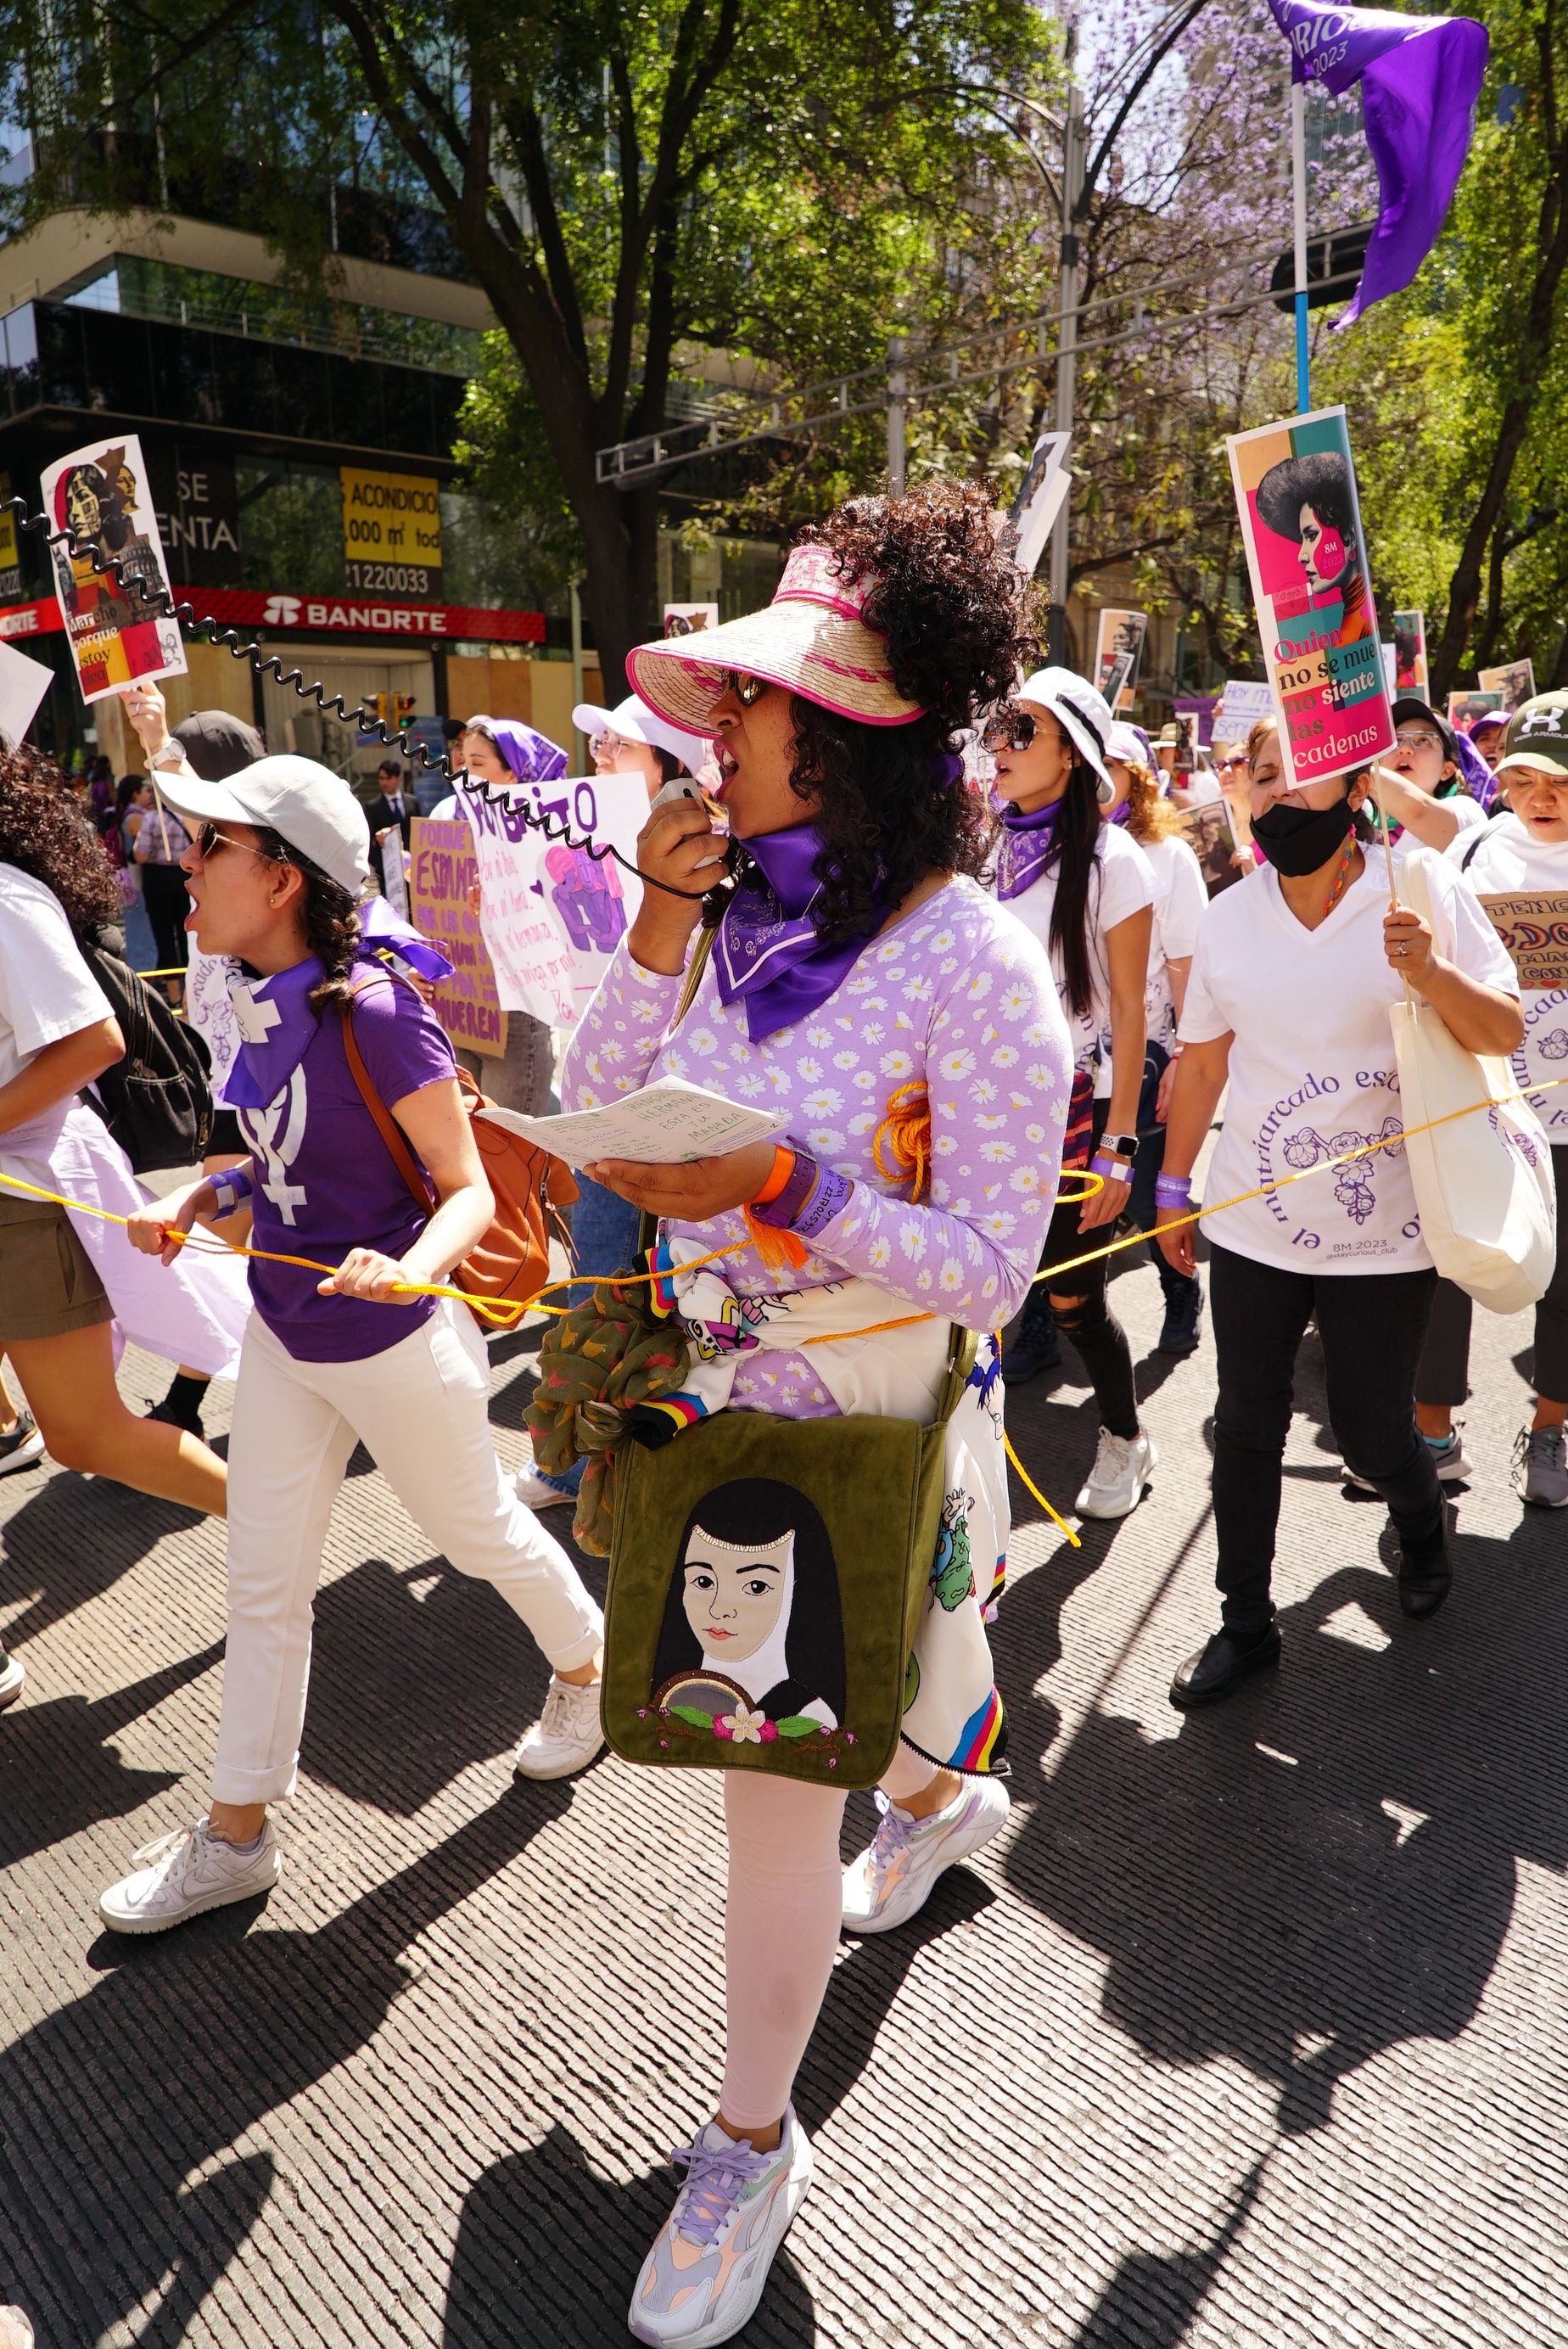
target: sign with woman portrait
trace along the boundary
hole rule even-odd
[[[92,704],[135,682],[186,674],[188,667],[179,623],[162,608],[169,587],[168,573],[139,440],[134,434],[82,448],[46,468],[42,476],[42,502],[55,530],[73,532],[78,553],[63,538],[51,544],[57,596],[84,700]]]
[[[1227,448],[1265,660],[1281,719],[1282,741],[1293,782],[1302,784],[1361,765],[1394,747],[1391,703],[1385,678],[1345,411],[1340,406],[1228,438]]]

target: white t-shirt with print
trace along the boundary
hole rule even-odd
[[[1388,889],[1378,860],[1368,854],[1363,873],[1315,931],[1305,928],[1285,905],[1276,873],[1266,867],[1212,902],[1199,936],[1179,1032],[1183,1043],[1204,1043],[1232,1032],[1226,1116],[1205,1188],[1205,1203],[1236,1197],[1403,1129],[1389,1011],[1403,991],[1382,945]],[[1211,1242],[1265,1264],[1317,1275],[1400,1272],[1429,1266],[1405,1152],[1398,1143],[1364,1159],[1285,1185],[1207,1222]],[[1473,893],[1439,856],[1428,861],[1438,952],[1473,979],[1512,996],[1519,992],[1511,964]]]
[[[5,864],[0,864],[0,1086],[17,1078],[45,1047],[113,1016],[111,1006],[86,966],[60,902],[44,884]],[[38,1161],[47,1159],[77,1101],[73,1093],[24,1123],[0,1133],[0,1172],[36,1181]]]
[[[1444,852],[1448,862],[1460,870],[1476,895],[1523,895],[1558,897],[1563,906],[1559,919],[1568,919],[1568,843],[1552,843],[1540,841],[1511,812],[1491,821],[1479,843],[1467,831]],[[1526,988],[1521,996],[1526,1029],[1522,1044],[1511,1061],[1521,1086],[1568,1080],[1568,989]],[[1533,1103],[1555,1147],[1568,1146],[1568,1084],[1558,1082],[1557,1089],[1540,1093]]]
[[[1149,1038],[1169,1048],[1175,1030],[1173,998],[1167,968],[1170,960],[1190,960],[1195,951],[1199,931],[1210,900],[1202,870],[1191,846],[1179,835],[1140,843],[1153,873],[1156,890],[1146,1008]]]
[[[1101,823],[1087,903],[1091,987],[1091,1007],[1081,1018],[1068,1004],[1064,970],[1058,956],[1051,954],[1052,969],[1068,1026],[1077,1071],[1088,1069],[1096,1057],[1101,1030],[1109,1024],[1109,986],[1106,938],[1109,932],[1132,915],[1155,903],[1155,878],[1145,853],[1120,827]],[[1055,862],[1027,890],[1005,902],[1005,910],[1016,916],[1050,952],[1049,933],[1060,864]]]

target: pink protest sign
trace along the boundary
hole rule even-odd
[[[1392,748],[1395,740],[1344,408],[1316,412],[1229,438],[1227,447],[1264,650],[1292,781],[1299,785],[1358,768]]]

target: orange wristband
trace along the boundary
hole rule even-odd
[[[775,1144],[772,1166],[765,1183],[749,1204],[754,1206],[769,1205],[782,1194],[794,1169],[796,1154],[788,1145]]]

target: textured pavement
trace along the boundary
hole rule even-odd
[[[1460,1501],[1456,1593],[1432,1624],[1407,1625],[1377,1555],[1381,1509],[1341,1492],[1310,1338],[1289,1454],[1281,1571],[1286,1662],[1220,1711],[1182,1720],[1164,1701],[1171,1671],[1212,1624],[1206,1445],[1212,1352],[1174,1367],[1150,1357],[1159,1296],[1147,1266],[1116,1281],[1162,1465],[1140,1512],[1070,1549],[1020,1494],[1013,1584],[995,1638],[1012,1727],[1012,1826],[903,1934],[844,1948],[798,2090],[819,2174],[747,2341],[777,2345],[1046,2344],[1049,2349],[1306,2349],[1306,2344],[1532,2344],[1568,2342],[1565,1956],[1568,1952],[1565,1520],[1520,1507],[1506,1472],[1527,1389],[1529,1324],[1479,1317],[1468,1445],[1480,1473]],[[221,1533],[110,1485],[38,1469],[0,1482],[0,1624],[29,1668],[26,1695],[0,1719],[0,2290],[27,2308],[44,2349],[618,2344],[634,2272],[671,2193],[665,2152],[711,2110],[721,2054],[717,1780],[634,1773],[614,1760],[554,1789],[514,1783],[510,1749],[542,1697],[541,1661],[500,1601],[433,1559],[361,1455],[332,1520],[301,1792],[285,1818],[287,1872],[273,1896],[139,1943],[98,1933],[93,1899],[137,1847],[199,1807],[220,1698]],[[1068,1379],[1018,1392],[1008,1422],[1036,1479],[1065,1507],[1093,1451],[1086,1391]],[[518,1464],[533,1338],[494,1347],[497,1440]],[[155,1392],[164,1374],[131,1358],[126,1392]]]

